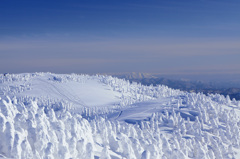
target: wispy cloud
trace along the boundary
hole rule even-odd
[[[87,72],[106,72],[118,70],[118,72],[134,71],[153,72],[195,72],[193,70],[201,72],[212,70],[218,70],[233,71],[235,68],[240,69],[239,61],[235,59],[240,59],[240,40],[236,39],[230,39],[223,40],[206,38],[206,39],[139,39],[109,39],[90,41],[72,40],[53,40],[45,39],[39,40],[29,39],[25,39],[10,41],[0,41],[0,71],[4,72],[9,69],[13,68],[21,70],[28,70],[30,67],[33,70],[41,71],[41,69],[45,71],[50,70],[79,70]]]
[[[21,40],[13,42],[8,42],[0,41],[0,50],[2,55],[5,52],[11,52],[17,54],[23,52],[28,52],[29,55],[34,54],[34,52],[45,54],[55,54],[52,52],[65,52],[67,56],[68,54],[87,53],[120,53],[124,54],[135,53],[141,54],[148,53],[145,55],[152,55],[156,54],[163,55],[179,55],[183,56],[194,55],[207,55],[214,54],[212,55],[229,54],[240,54],[240,40],[214,40],[206,38],[201,40],[187,39],[182,39],[167,41],[163,39],[148,39],[144,40],[140,39],[131,39],[133,40],[126,39],[118,40],[114,39],[110,39],[103,41],[88,42],[80,41],[76,42],[66,41],[44,40],[40,41],[28,40]]]

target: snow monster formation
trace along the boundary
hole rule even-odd
[[[174,90],[165,86],[145,86],[109,76],[98,75],[94,76],[73,74],[69,75],[63,75],[48,73],[30,73],[28,74],[12,74],[0,76],[0,158],[33,159],[119,159],[123,158],[130,159],[210,159],[225,159],[240,158],[240,102],[218,94],[210,94],[208,95],[183,92],[178,90]]]

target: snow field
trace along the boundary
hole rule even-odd
[[[98,158],[102,159],[109,158],[145,159],[178,158],[204,158],[208,159],[213,158],[223,159],[228,158],[239,158],[240,144],[240,139],[239,128],[240,124],[239,115],[240,102],[225,97],[217,94],[206,96],[202,94],[189,93],[171,89],[165,86],[145,86],[135,83],[132,84],[127,81],[109,76],[70,75],[59,75],[48,73],[35,73],[33,74],[22,74],[16,75],[0,76],[0,157],[5,158],[17,158],[21,159],[34,158],[81,158],[85,159]]]

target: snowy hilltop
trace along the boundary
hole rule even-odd
[[[121,159],[192,159],[227,159],[240,158],[240,102],[218,94],[214,94],[205,95],[201,93],[190,93],[172,89],[162,85],[156,86],[146,86],[109,76],[97,75],[96,76],[71,74],[67,75],[62,74],[42,73],[27,73],[23,74],[14,74],[0,75],[0,158],[33,159]]]

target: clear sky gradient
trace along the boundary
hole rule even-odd
[[[135,0],[44,0],[38,1],[34,0],[0,0],[0,73],[8,72],[12,73],[48,71],[59,73],[104,73],[127,72],[146,72],[170,74],[224,74],[228,73],[235,74],[240,74],[240,0],[234,0]]]

